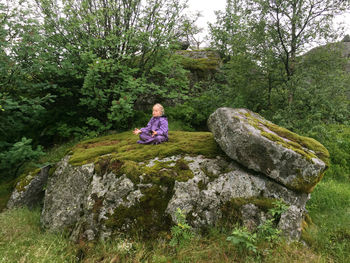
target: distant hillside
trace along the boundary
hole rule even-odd
[[[339,54],[341,58],[346,58],[347,62],[344,68],[346,72],[350,72],[350,36],[346,35],[341,42],[331,43],[311,49],[310,51],[306,53],[303,57],[308,57],[311,55],[315,55],[319,54],[319,52],[325,49],[329,49],[331,51],[332,55],[336,55]]]

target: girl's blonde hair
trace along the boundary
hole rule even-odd
[[[165,113],[164,108],[161,104],[158,103],[154,105],[153,108],[156,107],[158,107],[161,111],[162,115],[166,114]]]

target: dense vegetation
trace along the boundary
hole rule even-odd
[[[195,17],[186,14],[186,4],[179,0],[93,0],[73,0],[59,1],[37,0],[32,3],[20,1],[8,6],[0,2],[0,206],[5,203],[14,180],[29,167],[55,162],[78,140],[131,129],[144,126],[148,119],[152,105],[157,102],[164,104],[172,130],[205,131],[207,118],[217,107],[245,107],[259,113],[266,118],[301,135],[315,138],[327,147],[331,155],[331,165],[324,179],[315,190],[309,205],[310,215],[315,223],[304,236],[311,249],[302,248],[298,245],[276,244],[273,251],[261,243],[259,249],[270,253],[258,257],[271,262],[286,255],[288,251],[300,261],[321,262],[333,260],[343,262],[350,257],[349,199],[350,161],[350,89],[349,57],[344,56],[345,44],[339,41],[331,22],[334,15],[349,9],[349,2],[340,0],[326,1],[291,0],[286,1],[228,0],[226,10],[217,13],[217,21],[209,26],[210,50],[219,53],[221,62],[212,64],[202,60],[186,58],[176,52],[200,30],[194,26]],[[98,243],[98,253],[86,245],[71,250],[63,237],[45,235],[38,227],[39,212],[20,210],[0,214],[1,236],[8,238],[0,240],[1,245],[14,243],[17,247],[38,246],[25,257],[34,258],[44,249],[48,256],[40,261],[70,262],[81,249],[92,261],[105,257],[107,262],[133,258],[158,262],[177,261],[209,261],[220,250],[219,263],[231,256],[236,260],[253,260],[250,253],[234,258],[238,249],[227,243],[224,232],[217,230],[175,252],[164,243],[145,244],[136,240],[130,253],[120,253],[111,245]],[[330,43],[306,52],[310,45],[317,46],[318,40]],[[10,227],[19,224],[23,226],[21,232]],[[45,250],[50,243],[58,244],[52,250]],[[23,217],[24,221],[4,224]],[[8,260],[15,262],[21,259],[12,257]],[[286,257],[286,263],[296,259]]]

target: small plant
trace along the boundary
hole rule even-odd
[[[256,253],[257,251],[256,241],[257,237],[256,233],[252,233],[248,231],[246,227],[244,227],[238,228],[240,227],[233,229],[231,236],[227,237],[227,239],[226,240],[237,246],[238,246],[239,250],[247,250]]]
[[[284,212],[287,211],[289,206],[284,203],[282,199],[278,200],[277,200],[272,203],[274,206],[267,212],[274,218],[268,219],[262,224],[258,226],[258,234],[259,238],[267,241],[272,243],[277,241],[280,239],[280,235],[282,231],[276,228],[276,223]]]
[[[289,206],[284,203],[282,199],[278,200],[277,200],[272,203],[274,206],[273,208],[269,209],[269,213],[275,218],[279,218],[281,215],[283,213],[288,210]]]
[[[279,240],[280,239],[280,235],[282,231],[278,229],[274,226],[274,219],[268,219],[262,224],[258,226],[258,234],[259,238],[265,240],[269,242],[275,242]]]
[[[171,228],[172,239],[170,241],[170,246],[176,247],[175,246],[181,247],[187,244],[194,237],[194,233],[192,227],[186,223],[186,217],[182,210],[178,208],[175,215],[177,224]]]

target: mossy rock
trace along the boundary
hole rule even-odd
[[[175,52],[182,57],[181,62],[184,67],[192,72],[195,71],[205,71],[203,72],[217,71],[221,64],[221,60],[219,55],[217,52],[209,50],[184,50],[180,51]]]
[[[29,172],[30,173],[22,174],[16,181],[16,187],[15,187],[18,192],[22,192],[25,191],[25,187],[30,184],[31,181],[37,176],[38,176],[41,170],[41,168],[37,168]]]
[[[35,206],[40,205],[44,196],[44,189],[49,175],[49,171],[52,166],[48,165],[47,166],[33,170],[27,174],[21,175],[16,181],[15,187],[7,203],[7,207],[11,209],[12,208],[26,206],[31,208]]]
[[[308,193],[312,192],[315,186],[322,178],[325,171],[329,166],[329,152],[322,144],[311,138],[301,136],[286,129],[270,122],[258,114],[246,109],[219,108],[208,118],[208,127],[213,132],[215,139],[228,156],[248,168],[265,175],[281,183],[292,190]]]
[[[264,121],[262,117],[259,119],[255,117],[249,113],[244,114],[248,118],[248,122],[261,131],[261,135],[271,140],[304,156],[308,160],[312,161],[312,158],[320,158],[328,167],[330,164],[330,156],[328,150],[319,142],[312,138],[301,136],[288,130],[284,128],[274,124],[268,121]],[[265,126],[268,130],[264,129]]]

